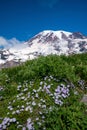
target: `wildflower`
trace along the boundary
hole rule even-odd
[[[19,106],[18,104],[17,108],[21,107]]]
[[[42,108],[46,108],[46,105],[42,105]]]
[[[49,77],[48,81],[50,82],[51,80]]]
[[[53,79],[53,76],[50,76],[50,79]]]
[[[61,93],[61,89],[59,85],[56,90],[55,88],[55,92],[60,94]]]
[[[57,104],[61,106],[63,103],[61,100],[55,100],[55,104]]]
[[[22,128],[22,125],[18,125],[17,128],[18,130],[18,128]]]
[[[28,111],[30,108],[30,106],[27,106],[25,109],[25,111]]]
[[[15,96],[18,98],[19,98],[19,95]]]
[[[38,93],[36,93],[35,97],[38,98]]]
[[[12,118],[12,122],[16,122],[16,118]]]
[[[15,101],[16,100],[13,100],[13,104]]]
[[[34,130],[33,126],[33,122],[32,124],[30,117],[28,120],[27,118],[27,126],[28,130]]]
[[[37,104],[33,101],[32,104],[34,106]]]
[[[20,98],[23,100],[26,98],[24,96]]]
[[[40,84],[41,85],[44,83],[41,81]]]
[[[23,107],[21,110],[20,108],[20,112],[23,112],[24,111]]]
[[[37,121],[40,119],[37,117],[36,120]]]
[[[41,105],[42,104],[38,103],[38,106],[41,107]]]
[[[48,85],[47,88],[50,89],[51,85]]]
[[[42,88],[43,87],[38,87],[40,88],[36,91],[39,92]]]
[[[7,129],[6,128],[6,125],[3,125],[2,129],[3,127],[3,130]]]
[[[42,113],[43,112],[39,111],[39,114],[42,115]]]
[[[49,89],[48,89],[45,85],[43,89],[46,91],[47,94],[50,94],[51,93]]]
[[[73,94],[78,95],[78,92],[76,91],[73,92],[75,93]]]
[[[22,105],[21,108],[24,108],[24,105]]]
[[[12,106],[8,106],[8,108],[11,112],[13,110]]]
[[[33,92],[36,93],[36,91],[37,90],[33,89]]]
[[[16,114],[15,110],[14,112],[13,110],[12,115]]]
[[[45,119],[45,116],[42,116],[42,119]]]
[[[18,125],[19,123],[17,120],[16,124]]]
[[[21,89],[21,87],[23,86],[19,85],[18,84],[17,89]]]
[[[61,97],[62,96],[64,98],[68,97],[67,96],[67,95],[62,93]]]
[[[23,90],[24,92],[28,91],[28,88],[26,88]]]
[[[26,130],[26,127],[23,127],[22,130]]]
[[[41,122],[37,122],[38,125],[41,126]]]
[[[20,110],[16,110],[16,113],[19,114],[20,114]]]

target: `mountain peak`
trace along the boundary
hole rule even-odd
[[[67,37],[73,33],[61,30],[56,31],[52,30],[45,30],[40,33],[40,34],[44,35],[44,36],[48,34],[52,34],[56,35],[59,39],[62,39],[62,34],[66,35]]]

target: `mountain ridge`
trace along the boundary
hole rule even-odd
[[[24,42],[18,46],[12,47],[8,49],[1,49],[0,52],[0,66],[4,66],[4,64],[8,63],[13,62],[18,64],[27,61],[25,60],[30,60],[36,58],[41,55],[45,56],[48,55],[52,54],[61,55],[63,54],[64,55],[76,54],[83,53],[87,52],[87,37],[82,34],[79,32],[73,32],[75,33],[68,32],[61,30],[57,31],[49,30],[44,30],[36,35],[30,39],[28,41]]]

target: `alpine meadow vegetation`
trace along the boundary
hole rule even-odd
[[[87,94],[87,53],[82,53],[84,54],[75,54],[67,56],[62,55],[60,56],[55,55],[41,56],[33,60],[28,61],[24,63],[19,66],[17,66],[10,68],[5,68],[0,70],[0,130],[87,130],[87,99],[83,100],[83,96]]]

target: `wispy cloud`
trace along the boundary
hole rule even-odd
[[[59,0],[37,0],[40,5],[44,7],[46,7],[53,8],[54,6]]]
[[[22,42],[20,41],[15,38],[9,39],[10,40],[3,38],[5,37],[0,36],[0,48],[4,48],[8,49],[9,48],[18,46],[18,48],[20,44],[24,42]]]

